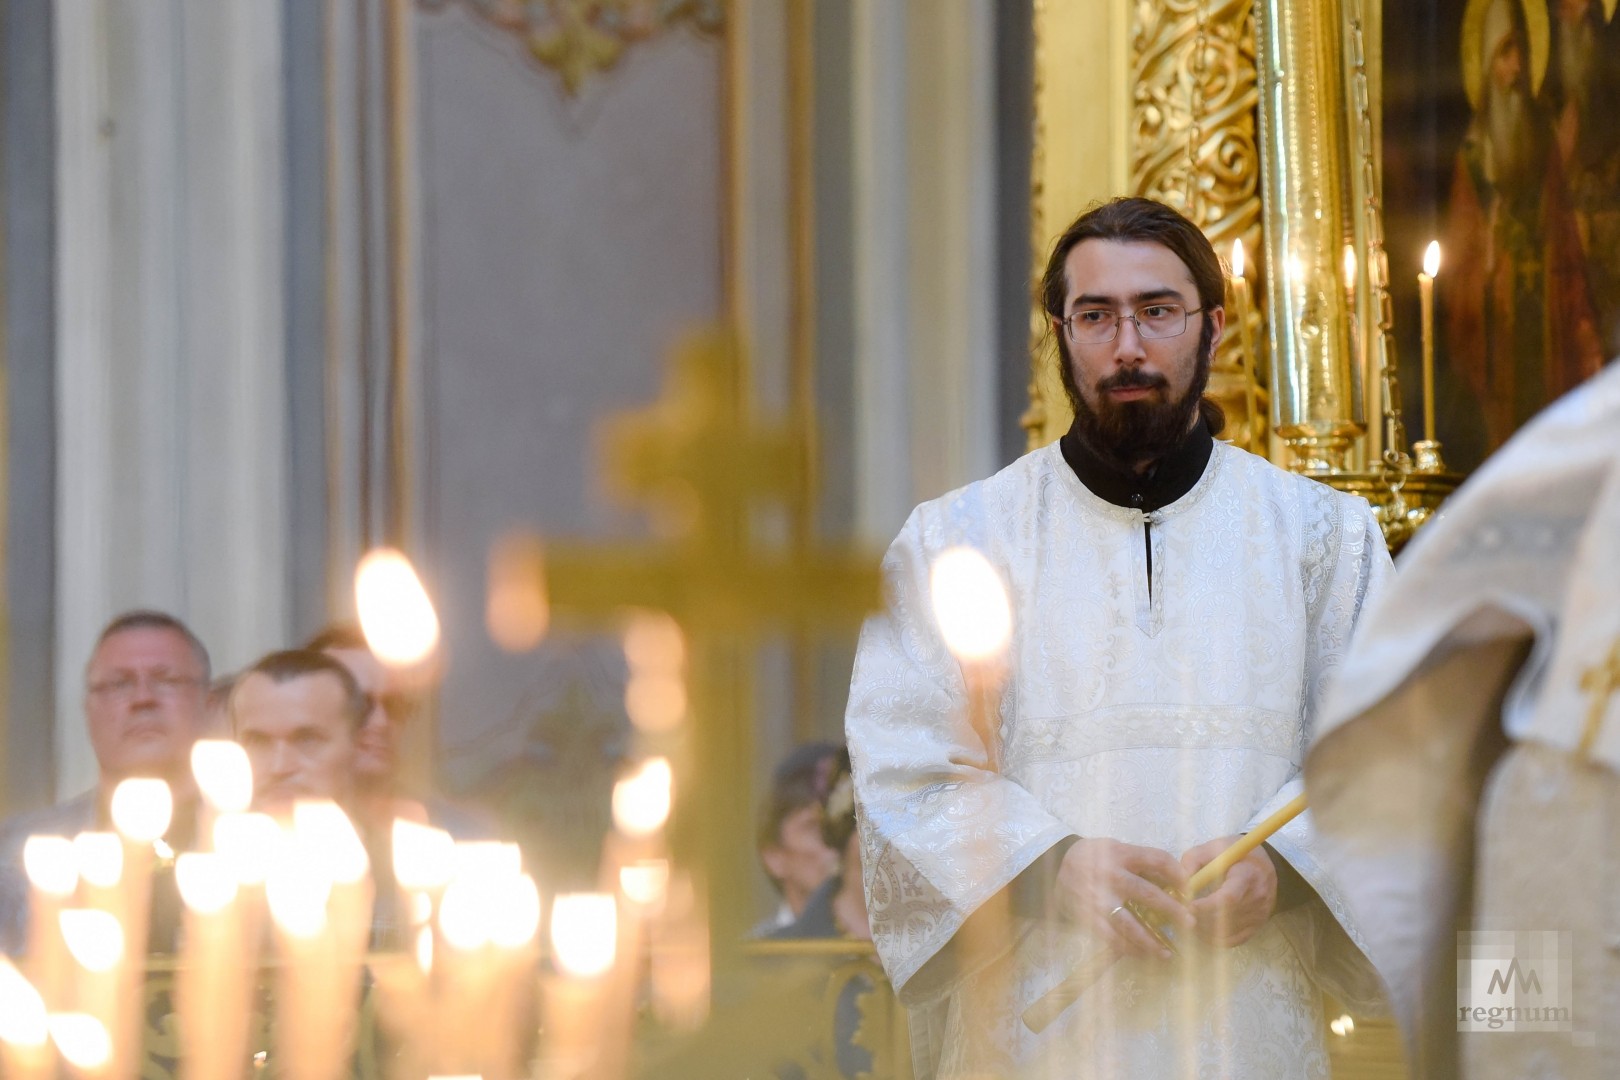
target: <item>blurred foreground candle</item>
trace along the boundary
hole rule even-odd
[[[111,819],[123,842],[122,910],[114,912],[124,929],[123,956],[117,970],[117,1006],[108,1026],[111,1048],[110,1075],[117,1080],[134,1077],[138,1073],[142,1048],[141,1037],[152,878],[156,854],[153,846],[168,832],[175,806],[170,788],[162,779],[131,778],[121,781],[113,791],[109,805]]]
[[[612,798],[612,811],[616,827],[627,837],[638,838],[651,836],[663,828],[669,817],[673,798],[673,772],[668,758],[654,757],[643,762],[638,769],[616,783]]]
[[[618,944],[617,900],[608,893],[575,893],[556,896],[552,906],[550,937],[555,973],[543,982],[543,1059],[547,1075],[562,1077],[581,1076],[594,1070],[604,1047],[603,1019],[609,985],[607,976],[613,968]]]
[[[626,713],[638,731],[649,734],[660,734],[676,730],[685,718],[687,707],[686,680],[686,645],[680,626],[673,618],[663,612],[638,612],[630,620],[623,633],[623,645],[628,671],[625,695]]]
[[[1433,285],[1440,266],[1441,250],[1438,241],[1431,241],[1425,252],[1422,271],[1419,275],[1423,390],[1424,396],[1424,439],[1433,443],[1436,438],[1434,384]]]
[[[512,653],[526,652],[536,647],[544,638],[549,627],[549,606],[545,585],[543,545],[532,535],[511,534],[497,540],[490,553],[486,607],[486,627],[492,640],[501,648]]]
[[[434,987],[433,1014],[442,1032],[431,1061],[440,1071],[471,1070],[504,1077],[519,1069],[521,1015],[533,1007],[532,990],[541,907],[539,891],[532,876],[523,872],[517,845],[494,843],[456,844],[456,874],[441,896],[437,921],[444,948],[435,948],[432,960]]]
[[[66,1006],[68,958],[59,923],[59,913],[76,889],[79,875],[74,842],[62,836],[31,836],[25,842],[23,850],[24,869],[31,885],[28,943],[28,969],[34,985],[49,1008],[59,1010]]]
[[[34,986],[5,957],[0,957],[0,1074],[11,1080],[48,1080],[54,1070],[48,1039],[49,1035],[47,1012],[44,1000]]]
[[[239,885],[229,860],[219,853],[181,853],[175,864],[176,881],[186,910],[181,961],[176,992],[182,1052],[179,1075],[188,1080],[241,1076],[246,1069],[253,978],[257,958],[249,952],[258,935],[247,933],[243,906],[237,902]]]
[[[981,735],[986,746],[994,744],[991,714],[998,704],[1004,676],[1005,655],[1012,633],[1012,611],[1000,576],[980,551],[960,546],[947,549],[935,560],[930,573],[930,593],[935,618],[946,648],[957,658],[963,675],[969,724]]]
[[[253,795],[253,780],[251,764],[242,746],[234,741],[207,739],[194,743],[190,758],[191,766],[202,800],[217,813],[238,813],[248,810]]]
[[[106,1067],[112,1059],[114,1047],[108,1029],[97,1017],[83,1013],[54,1013],[49,1016],[48,1023],[51,1037],[66,1062],[85,1073],[98,1073]]]
[[[364,847],[348,818],[335,804],[325,801],[300,801],[294,806],[292,826],[266,880],[266,897],[276,928],[281,965],[278,975],[275,1055],[278,1076],[295,1080],[336,1080],[345,1074],[355,1034],[361,967],[370,925],[371,893]]]
[[[663,879],[663,897],[649,924],[650,987],[654,1012],[660,1022],[674,1031],[697,1031],[708,1019],[711,981],[709,921],[707,907],[690,874],[673,868]]]
[[[373,653],[386,665],[409,668],[427,659],[439,643],[439,623],[431,601],[414,568],[404,554],[392,548],[378,548],[364,556],[357,569],[355,586],[357,609],[362,630]]]

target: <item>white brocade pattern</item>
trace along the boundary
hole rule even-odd
[[[1000,474],[916,509],[885,558],[888,611],[866,624],[856,662],[846,725],[855,769],[869,911],[880,956],[912,1013],[919,1075],[1135,1076],[1322,1076],[1328,1067],[1320,1039],[1320,983],[1350,1002],[1377,1008],[1377,987],[1338,896],[1315,860],[1308,814],[1278,834],[1271,844],[1316,889],[1319,899],[1278,917],[1246,945],[1214,955],[1189,946],[1174,966],[1120,964],[1040,1038],[1018,1024],[1022,1008],[1063,977],[1094,945],[1084,934],[1016,919],[1013,950],[978,951],[956,936],[966,920],[1055,842],[1068,835],[1111,838],[1180,853],[1204,841],[1241,832],[1300,791],[1299,770],[1318,706],[1366,597],[1391,571],[1367,504],[1218,443],[1202,478],[1187,496],[1150,515],[1108,504],[1080,484],[1054,444],[1020,459]],[[961,671],[936,634],[928,597],[928,568],[940,552],[959,543],[980,549],[1005,576],[1016,618],[1006,686],[987,724],[970,721]]]

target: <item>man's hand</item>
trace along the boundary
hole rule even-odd
[[[1092,931],[1121,955],[1168,958],[1172,955],[1124,905],[1129,901],[1161,917],[1170,926],[1191,930],[1194,922],[1188,907],[1165,892],[1183,887],[1187,874],[1173,856],[1164,851],[1105,839],[1082,839],[1074,843],[1065,854],[1056,879],[1063,909],[1068,918]]]
[[[1214,889],[1190,904],[1200,938],[1216,946],[1228,948],[1243,944],[1263,926],[1275,909],[1278,889],[1277,870],[1262,845],[1230,868]],[[1182,856],[1181,865],[1187,875],[1193,874],[1235,843],[1240,837],[1233,836],[1209,841],[1189,850]]]

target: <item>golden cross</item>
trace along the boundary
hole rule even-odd
[[[813,494],[813,437],[806,423],[791,421],[778,430],[763,423],[749,406],[744,358],[734,338],[716,331],[680,346],[669,370],[663,399],[645,409],[611,418],[601,429],[605,479],[613,495],[650,507],[667,544],[548,545],[542,560],[551,614],[559,621],[612,626],[630,609],[660,609],[675,618],[687,636],[691,749],[695,772],[678,791],[675,849],[706,869],[716,958],[729,954],[749,929],[753,899],[753,739],[749,718],[756,707],[751,676],[756,649],[766,633],[851,632],[880,602],[879,559],[872,553],[837,547],[764,548],[753,541],[754,517],[765,506],[808,506]]]
[[[1592,704],[1587,716],[1579,746],[1579,753],[1583,756],[1589,756],[1597,740],[1610,699],[1620,690],[1620,637],[1617,637],[1605,660],[1585,672],[1580,683],[1580,688],[1593,695]]]

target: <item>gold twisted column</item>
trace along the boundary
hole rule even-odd
[[[1136,5],[1132,37],[1133,71],[1131,192],[1171,204],[1201,226],[1223,258],[1230,252],[1233,239],[1241,239],[1252,259],[1260,247],[1260,154],[1256,139],[1258,92],[1252,0],[1166,0],[1154,5]],[[1265,363],[1244,354],[1237,309],[1228,301],[1228,332],[1217,354],[1208,391],[1228,415],[1227,437],[1264,454]],[[1249,305],[1249,341],[1260,341],[1257,303]],[[1259,276],[1247,269],[1250,281]]]
[[[1344,275],[1344,251],[1355,243],[1354,229],[1348,212],[1349,166],[1340,0],[1267,0],[1257,12],[1258,55],[1263,76],[1259,114],[1263,164],[1266,304],[1273,386],[1272,421],[1291,454],[1289,467],[1315,476],[1349,471],[1351,450],[1366,428],[1360,366],[1351,352],[1352,296]]]

